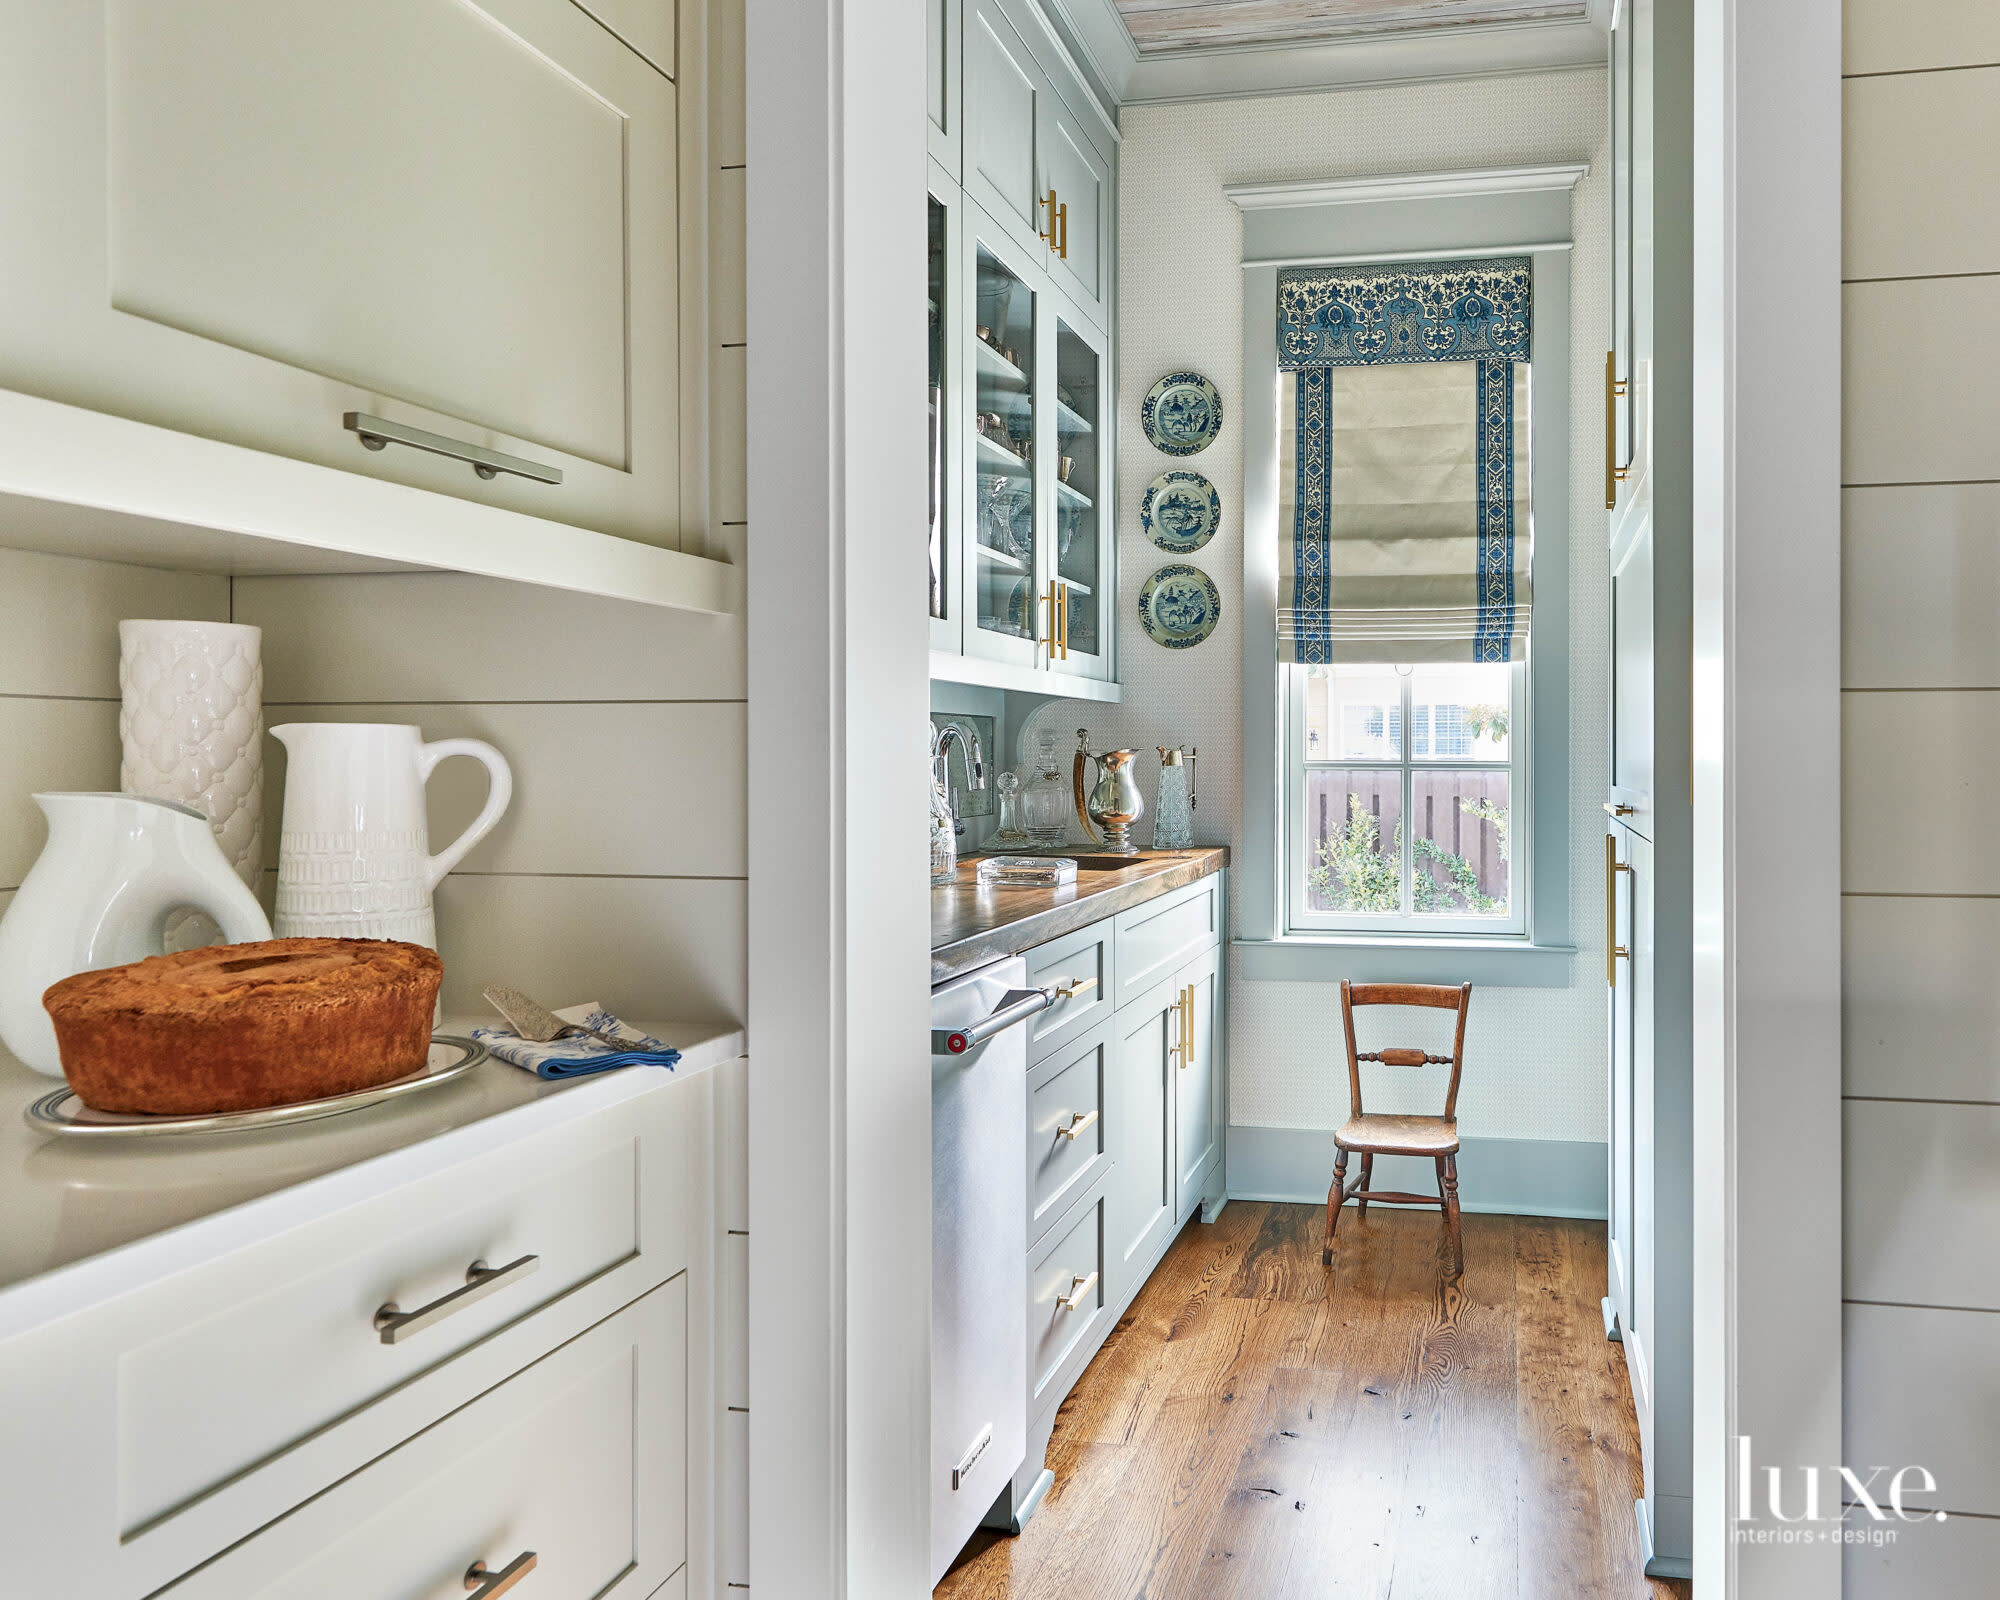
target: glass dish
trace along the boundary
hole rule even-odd
[[[1079,867],[1074,859],[1024,856],[994,856],[980,860],[977,877],[982,886],[992,885],[1016,887],[1059,887],[1076,882]]]

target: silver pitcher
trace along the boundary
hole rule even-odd
[[[1119,749],[1097,754],[1088,750],[1088,730],[1080,727],[1076,767],[1076,786],[1081,819],[1103,833],[1105,854],[1138,856],[1139,850],[1129,833],[1146,809],[1132,769],[1137,750]],[[1085,798],[1085,762],[1096,763],[1097,779]]]

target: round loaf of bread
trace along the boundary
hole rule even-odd
[[[192,1115],[248,1110],[322,1098],[380,1085],[424,1067],[443,966],[435,951],[410,943],[364,939],[292,938],[192,950],[70,976],[47,989],[42,1000],[53,1021],[65,1076],[83,1103],[100,1111]]]

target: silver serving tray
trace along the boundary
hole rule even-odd
[[[248,1111],[197,1115],[169,1115],[103,1112],[87,1107],[67,1085],[30,1103],[23,1118],[36,1131],[78,1137],[138,1137],[174,1134],[204,1134],[271,1129],[343,1113],[421,1092],[455,1080],[487,1058],[487,1047],[464,1037],[433,1034],[427,1064],[422,1070],[384,1084],[339,1095]]]

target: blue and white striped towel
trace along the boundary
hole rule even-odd
[[[606,1012],[597,1002],[556,1010],[556,1017],[615,1035],[626,1044],[620,1049],[594,1037],[578,1035],[541,1043],[530,1042],[507,1028],[474,1028],[471,1036],[498,1058],[546,1079],[565,1079],[639,1064],[657,1064],[672,1069],[680,1058],[680,1052],[666,1042],[646,1034]]]

